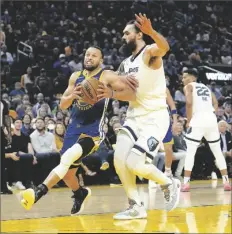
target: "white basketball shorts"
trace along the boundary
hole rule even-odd
[[[170,123],[170,119],[169,114],[166,108],[158,111],[150,112],[149,114],[137,117],[131,117],[127,118],[123,126],[122,130],[126,131],[134,142],[134,146],[132,150],[137,150],[142,153],[146,153],[148,157],[152,160],[155,156],[159,148],[159,144],[162,143],[163,139],[165,136],[167,132]]]
[[[215,114],[210,112],[209,113],[205,112],[206,113],[202,113],[194,114],[190,122],[190,126],[187,130],[185,137],[187,143],[190,143],[199,145],[199,144],[204,136],[208,143],[215,143],[220,141],[220,135],[218,127],[217,119]]]

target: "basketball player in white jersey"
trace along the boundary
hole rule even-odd
[[[178,204],[180,191],[180,181],[173,178],[169,178],[162,172],[155,167],[151,162],[153,158],[152,155],[156,155],[159,143],[162,141],[168,129],[170,121],[166,102],[166,84],[162,58],[170,48],[165,38],[153,29],[150,20],[144,15],[140,14],[136,16],[136,21],[130,21],[126,26],[123,32],[123,38],[126,43],[126,47],[131,49],[132,55],[123,61],[120,67],[120,72],[127,74],[134,74],[139,83],[134,101],[130,101],[126,120],[124,125],[117,137],[114,159],[115,167],[129,199],[129,208],[125,211],[119,213],[114,216],[114,219],[133,219],[146,218],[147,214],[139,196],[136,185],[136,175],[159,183],[163,189],[165,201],[165,208],[169,211],[175,208]],[[134,93],[121,91],[116,90],[111,97],[121,100],[127,100],[127,96],[134,95]],[[148,35],[157,43],[147,46],[144,40],[144,34]],[[100,98],[108,95],[105,87],[101,87],[99,91],[103,96],[99,95]]]
[[[228,177],[226,162],[220,147],[220,136],[216,116],[214,112],[217,111],[218,104],[216,98],[212,93],[208,87],[203,84],[196,82],[198,74],[197,70],[191,69],[184,71],[183,76],[184,90],[186,98],[186,102],[187,124],[188,129],[185,137],[187,145],[187,154],[185,160],[185,168],[184,183],[182,187],[181,191],[186,192],[190,191],[190,185],[189,185],[191,173],[194,164],[194,160],[198,145],[204,136],[207,141],[208,141],[210,148],[213,153],[216,160],[216,164],[221,172],[225,191],[231,191],[231,188]]]

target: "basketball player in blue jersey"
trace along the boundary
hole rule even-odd
[[[169,127],[165,137],[163,140],[165,153],[165,174],[170,177],[172,174],[171,167],[174,156],[173,157],[173,152],[172,148],[174,143],[173,138],[172,131],[176,128],[177,122],[177,112],[175,104],[168,88],[166,88],[166,92],[167,96],[166,100],[170,110],[171,117],[170,117],[171,119]]]
[[[81,98],[82,92],[80,83],[85,79],[92,78],[97,79],[106,85],[110,86],[113,90],[121,90],[121,92],[129,93],[133,93],[137,85],[137,81],[133,77],[121,76],[112,71],[102,69],[103,55],[102,50],[98,47],[92,46],[87,49],[84,60],[84,70],[79,72],[75,72],[71,75],[68,86],[61,99],[60,105],[61,109],[67,109],[73,104],[70,122],[65,136],[64,143],[61,153],[62,154],[60,164],[54,168],[42,184],[37,187],[28,189],[20,193],[22,194],[21,205],[28,210],[43,196],[47,194],[48,190],[58,183],[62,178],[67,186],[72,189],[73,192],[74,204],[71,211],[71,216],[81,212],[84,206],[84,202],[92,194],[89,188],[80,187],[76,175],[77,169],[81,162],[82,158],[88,155],[97,149],[100,143],[104,138],[103,128],[105,117],[104,115],[107,108],[108,99],[107,101],[102,100],[93,105],[84,103]],[[127,97],[127,100],[132,100],[136,97],[132,95]]]

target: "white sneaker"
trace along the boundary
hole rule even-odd
[[[26,188],[22,183],[21,181],[17,181],[15,184],[14,182],[12,187],[14,187],[16,189],[21,190],[25,190]]]
[[[140,219],[147,218],[147,213],[145,207],[142,205],[140,206],[136,204],[132,205],[130,205],[130,207],[126,210],[122,212],[118,213],[113,216],[113,219],[118,220],[125,220]]]
[[[181,182],[177,179],[175,178],[171,178],[172,182],[172,184],[164,185],[161,186],[161,188],[164,194],[165,204],[165,208],[167,211],[171,211],[171,210],[175,209],[179,202],[181,186]]]
[[[212,172],[211,175],[211,179],[213,180],[217,180],[218,178],[217,179],[217,174],[214,172]]]
[[[157,188],[157,184],[153,181],[149,180],[148,185],[149,189],[156,189]]]

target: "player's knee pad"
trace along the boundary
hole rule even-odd
[[[94,148],[95,147],[95,143],[91,137],[86,137],[79,139],[77,143],[79,143],[81,145],[83,153],[82,151],[82,157],[84,157],[91,153],[91,152]]]
[[[68,171],[70,166],[77,160],[82,156],[83,152],[82,148],[80,144],[75,144],[70,148],[62,155],[60,163],[57,167],[52,170],[59,176],[60,180],[61,179],[65,176]]]

